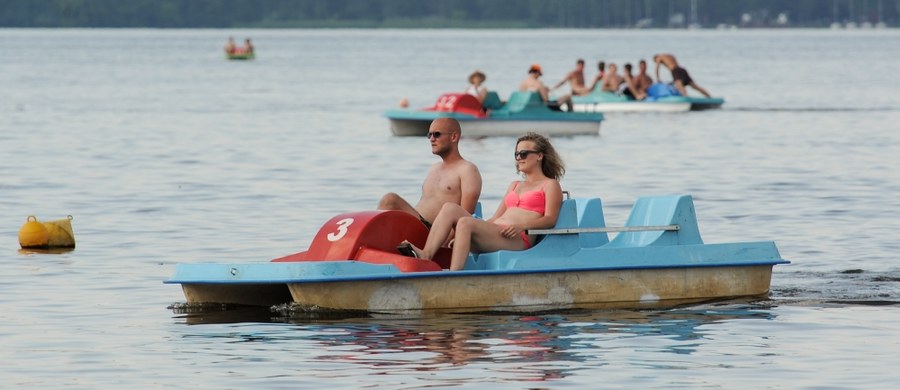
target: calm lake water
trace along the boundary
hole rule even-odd
[[[452,388],[897,388],[900,378],[895,366],[900,359],[900,196],[900,90],[895,67],[900,51],[900,30],[650,31],[250,30],[0,30],[0,255],[5,271],[0,281],[0,383],[5,387],[54,388]],[[424,139],[392,137],[381,113],[406,97],[414,107],[428,106],[445,91],[462,91],[473,68],[486,72],[488,87],[508,97],[533,62],[543,65],[546,83],[556,83],[581,57],[589,63],[586,77],[593,78],[596,61],[631,63],[659,52],[673,52],[702,87],[727,100],[722,110],[679,114],[608,115],[599,136],[553,139],[569,167],[562,186],[576,197],[602,197],[608,224],[622,225],[635,197],[655,194],[692,193],[705,242],[774,240],[791,265],[775,267],[770,301],[696,306],[665,311],[585,311],[543,314],[349,318],[293,316],[270,310],[178,310],[184,299],[179,286],[162,284],[182,262],[260,262],[303,250],[323,223],[337,213],[373,208],[382,193],[393,190],[415,200],[427,166],[436,160]],[[485,184],[481,202],[489,215],[514,175],[512,138],[463,139],[461,152],[481,168]],[[17,233],[29,214],[48,221],[72,215],[78,248],[61,254],[19,252]],[[220,49],[229,35],[254,38],[259,56],[252,62],[226,62]]]

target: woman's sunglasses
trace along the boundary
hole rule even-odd
[[[521,150],[514,153],[514,156],[516,160],[522,160],[526,159],[529,154],[535,154],[540,153],[539,151],[529,150]]]

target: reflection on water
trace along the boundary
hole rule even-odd
[[[258,328],[249,333],[237,332],[228,326],[224,335],[204,328],[196,333],[188,332],[184,337],[199,338],[227,337],[246,342],[290,341],[307,344],[303,348],[320,351],[315,360],[360,365],[367,370],[390,369],[426,372],[443,370],[450,366],[491,364],[518,381],[541,381],[566,377],[580,365],[567,366],[566,362],[585,363],[602,366],[613,363],[607,355],[624,345],[639,345],[651,339],[654,352],[688,356],[695,352],[706,335],[704,327],[732,321],[770,321],[776,318],[765,301],[752,304],[724,304],[659,311],[573,311],[527,315],[450,314],[420,317],[375,317],[348,313],[343,319],[333,314],[331,318],[318,317],[316,313],[305,313],[292,317],[275,317],[272,310],[266,309],[199,307],[183,310],[179,318],[190,324],[242,323],[260,321],[280,322],[291,327],[277,326],[261,332]]]
[[[806,272],[798,271],[789,273],[778,285],[773,287],[771,295],[778,298],[783,304],[820,304],[824,303],[837,304],[900,305],[900,272],[876,272],[859,269],[849,269],[839,272]]]
[[[729,108],[729,110],[736,111],[759,112],[819,112],[823,113],[834,112],[879,112],[898,111],[900,108],[888,106],[884,106],[882,107],[739,107]]]
[[[18,250],[18,253],[23,255],[42,254],[62,254],[70,252],[76,248],[72,247],[70,248],[48,248],[44,249],[40,248],[23,248]]]
[[[191,325],[214,324],[223,324],[243,322],[270,322],[275,318],[270,308],[249,306],[239,306],[220,304],[199,304],[177,303],[167,307],[177,315],[173,318],[184,320],[186,324]]]

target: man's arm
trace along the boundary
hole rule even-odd
[[[563,80],[556,84],[553,88],[554,89],[556,89],[560,87],[565,84],[568,80],[567,79],[563,79]]]
[[[656,62],[656,67],[655,72],[656,80],[657,82],[661,82],[660,75],[660,65],[661,63],[658,59],[654,62]]]
[[[542,98],[545,103],[550,101],[549,97],[550,97],[549,93],[549,89],[545,86],[541,84],[539,91],[540,94]]]
[[[574,77],[573,72],[571,72],[565,76],[565,78],[558,83],[552,88],[555,89],[556,89],[560,87],[570,80]]]
[[[482,179],[480,173],[475,165],[470,163],[462,173],[460,176],[461,206],[470,213],[474,213],[476,205],[479,199],[482,188]]]

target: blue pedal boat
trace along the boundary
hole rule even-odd
[[[463,271],[449,271],[449,250],[438,255],[434,261],[401,256],[395,246],[404,239],[423,246],[428,231],[414,216],[398,211],[366,211],[337,215],[321,227],[308,250],[265,263],[229,264],[177,264],[174,275],[163,283],[180,284],[188,303],[213,303],[267,306],[290,302],[309,310],[391,313],[417,311],[462,312],[559,310],[566,309],[636,309],[665,308],[718,300],[767,298],[774,265],[790,263],[781,257],[773,241],[705,244],[699,234],[692,197],[688,195],[638,197],[624,227],[606,227],[599,198],[564,200],[556,228],[530,231],[543,237],[529,250],[470,254]],[[607,234],[618,233],[611,241]]]
[[[545,104],[537,92],[513,92],[506,102],[502,102],[496,92],[490,91],[482,104],[473,96],[466,94],[458,94],[450,93],[441,95],[433,106],[420,109],[397,109],[387,110],[383,115],[389,119],[392,134],[396,136],[425,136],[432,121],[440,117],[449,117],[457,119],[460,123],[463,137],[508,136],[520,136],[532,130],[549,136],[598,135],[604,116],[601,112],[587,113],[566,112],[551,108]]]
[[[695,111],[719,108],[724,104],[724,98],[718,97],[700,97],[682,96],[671,84],[655,83],[648,90],[648,97],[643,100],[636,100],[625,95],[602,91],[598,85],[590,94],[581,96],[573,96],[573,107],[576,112],[677,112]]]

